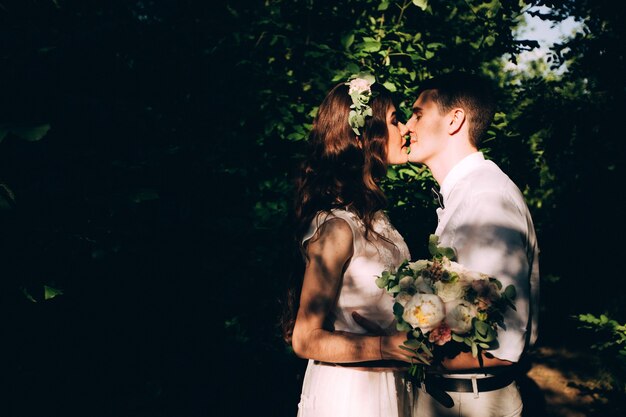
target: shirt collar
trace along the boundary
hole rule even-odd
[[[455,165],[454,165],[445,178],[440,188],[440,193],[443,197],[444,201],[448,198],[450,193],[459,180],[460,180],[477,167],[485,160],[482,152],[475,152],[465,157]]]

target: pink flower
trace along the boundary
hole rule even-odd
[[[441,346],[450,341],[451,339],[451,330],[449,326],[443,321],[438,327],[432,330],[429,334],[429,341],[437,345]]]
[[[352,80],[351,80],[349,84],[349,94],[352,94],[354,92],[361,94],[365,92],[370,92],[371,84],[368,80],[361,78],[356,78]]]

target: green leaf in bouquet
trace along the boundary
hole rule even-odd
[[[488,320],[489,316],[487,312],[485,311],[478,311],[476,314],[476,318],[479,320],[484,321]]]
[[[433,353],[432,352],[424,342],[422,345],[422,349],[426,355],[432,358],[433,357]]]
[[[504,295],[503,299],[505,303],[505,305],[512,309],[512,310],[517,311],[515,306],[512,300],[505,296]]]
[[[399,316],[400,317],[403,315],[404,311],[404,306],[401,304],[397,302],[393,304],[393,312],[395,316]]]
[[[404,343],[407,347],[414,348],[418,348],[421,344],[421,342],[419,340],[415,339],[407,339]]]
[[[439,259],[443,257],[447,257],[448,259],[452,260],[456,259],[456,254],[453,248],[447,247],[439,246],[439,237],[432,233],[429,237],[428,249],[430,254],[435,258]]]
[[[399,331],[409,331],[411,330],[411,326],[407,323],[403,321],[404,322],[397,322],[396,325],[396,329]]]
[[[466,345],[471,347],[473,343],[473,342],[470,338],[466,337],[463,340],[463,341]]]
[[[391,293],[393,294],[398,293],[402,290],[401,289],[400,285],[396,285],[394,286],[387,291]]]
[[[409,341],[405,341],[404,344],[399,346],[402,349],[410,353],[410,358],[415,359],[425,365],[430,365],[430,359],[421,353],[419,353],[420,347],[423,347],[419,343],[414,346],[409,345]]]
[[[491,277],[489,279],[490,283],[495,283],[499,291],[500,290],[502,289],[502,284],[498,279]]]
[[[454,249],[449,247],[441,247],[439,250],[440,254],[445,257],[451,260],[455,259],[456,257],[456,255]]]
[[[420,340],[425,337],[424,336],[419,328],[417,328],[412,330],[411,335],[414,338],[418,340]]]
[[[478,347],[476,343],[471,343],[471,350],[473,358],[478,356]]]
[[[439,237],[435,234],[431,234],[429,237],[428,249],[431,256],[435,257],[438,253],[438,249]]]
[[[406,347],[400,346],[400,348],[410,353],[410,355],[406,355],[407,358],[411,359],[412,363],[414,360],[423,365],[428,365],[430,364],[428,360],[423,356],[418,353],[413,349],[408,348]]]
[[[397,269],[397,272],[399,272],[407,269],[409,264],[409,260],[405,259],[400,265]]]
[[[501,328],[506,331],[507,330],[506,325],[504,322],[503,317],[498,317],[500,318],[496,319],[496,324]]]
[[[516,290],[514,286],[513,285],[509,285],[505,288],[504,293],[504,294],[508,299],[513,300],[516,298]]]
[[[380,288],[384,288],[386,287],[389,280],[387,279],[389,278],[380,277],[376,279],[376,285]]]
[[[418,359],[422,364],[426,365],[430,365],[431,361],[427,358],[420,354],[416,352],[413,352],[414,355],[413,358]]]
[[[485,343],[478,343],[478,346],[482,348],[483,349],[489,349],[490,347],[490,345]]]
[[[489,343],[495,340],[497,336],[497,334],[490,326],[489,329],[486,334],[481,334],[477,333],[476,336],[476,340],[480,341],[481,342]]]
[[[456,334],[457,333],[452,333],[452,335],[451,336],[453,341],[461,343],[465,341],[464,340],[465,338]]]
[[[488,323],[475,319],[473,319],[473,326],[476,330],[477,334],[482,336],[486,336],[491,328]]]

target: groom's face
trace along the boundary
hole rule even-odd
[[[420,94],[413,106],[413,114],[406,124],[406,128],[411,138],[411,151],[409,155],[409,161],[416,163],[422,163],[428,165],[442,150],[445,143],[446,129],[445,117],[440,112],[436,102],[432,98],[433,90],[426,90]]]

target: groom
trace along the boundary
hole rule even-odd
[[[417,402],[417,415],[421,417],[454,415],[487,417],[521,415],[522,402],[514,377],[517,363],[527,347],[535,342],[537,331],[538,288],[539,282],[537,241],[532,220],[521,192],[505,173],[493,162],[485,159],[479,150],[483,136],[492,122],[495,106],[490,83],[481,77],[465,73],[451,73],[427,80],[420,85],[412,116],[406,124],[406,132],[411,138],[409,161],[427,165],[440,187],[437,234],[441,246],[456,248],[458,262],[471,270],[479,271],[499,279],[505,287],[511,283],[516,289],[515,310],[509,309],[505,315],[506,331],[498,330],[499,347],[482,355],[482,364],[468,352],[444,358],[438,367],[429,375]]]

